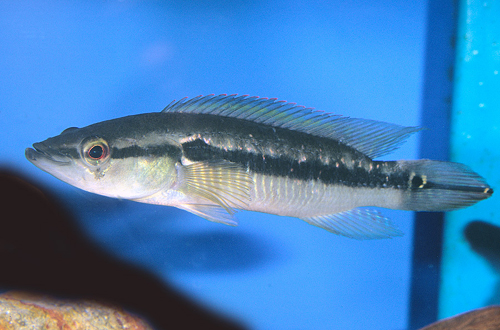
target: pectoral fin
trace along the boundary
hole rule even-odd
[[[243,209],[247,208],[250,201],[250,190],[253,186],[253,182],[246,169],[239,165],[228,161],[209,161],[207,162],[198,162],[192,163],[183,167],[183,181],[181,191],[185,194],[193,198],[198,203],[188,204],[184,204],[179,207],[189,211],[211,221],[219,222],[232,225],[236,225],[236,221],[232,220],[232,215],[237,211],[234,209]]]
[[[230,214],[224,209],[218,206],[213,205],[193,204],[183,204],[177,206],[177,207],[199,216],[207,220],[224,224],[232,226],[237,226],[237,222],[234,218],[232,214]]]

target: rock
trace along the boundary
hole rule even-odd
[[[58,330],[62,329],[67,330],[85,330],[90,329],[109,330],[113,329],[148,330],[152,330],[152,327],[138,317],[130,314],[119,308],[114,307],[110,305],[88,300],[80,300],[58,299],[48,296],[16,291],[12,291],[0,295],[0,330],[28,330],[35,329]]]
[[[444,319],[420,329],[421,330],[485,330],[500,329],[500,306],[491,306],[483,308],[470,311],[450,318]]]

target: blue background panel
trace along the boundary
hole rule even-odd
[[[500,257],[497,245],[500,240],[499,230],[500,220],[498,211],[499,199],[500,176],[498,171],[500,136],[500,3],[496,1],[460,1],[459,8],[451,133],[451,160],[467,163],[477,172],[486,178],[488,182],[496,191],[492,198],[467,209],[446,214],[445,223],[439,313],[440,317],[445,317],[483,306],[500,303],[500,293],[498,289],[499,273],[498,263]]]
[[[449,150],[451,111],[451,104],[453,88],[453,71],[455,59],[455,53],[457,2],[452,0],[432,0],[428,2],[427,18],[423,91],[421,117],[421,126],[428,129],[421,136],[419,146],[419,158],[435,159],[449,161]],[[412,274],[409,329],[418,329],[437,320],[438,316],[441,258],[444,212],[421,212],[415,214],[412,261]]]

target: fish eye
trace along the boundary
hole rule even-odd
[[[105,157],[106,156],[105,153],[104,149],[102,145],[95,145],[88,150],[88,155],[91,159],[98,160],[99,160]]]
[[[95,166],[99,165],[103,162],[108,159],[110,154],[109,147],[106,141],[100,138],[94,138],[86,141],[83,145],[83,149],[82,151],[83,157],[88,164]]]

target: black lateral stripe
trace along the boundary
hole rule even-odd
[[[421,188],[434,189],[448,190],[455,191],[459,191],[475,193],[482,193],[489,194],[489,195],[493,194],[493,189],[480,186],[471,186],[455,185],[439,184],[435,184],[432,182],[428,182]]]
[[[382,170],[383,166],[378,167],[374,166],[372,170],[368,171],[363,168],[358,168],[350,169],[340,162],[338,168],[335,164],[331,165],[325,165],[319,160],[309,160],[301,162],[287,157],[274,157],[267,155],[258,154],[241,150],[223,150],[217,147],[211,146],[201,139],[198,139],[182,144],[184,156],[193,161],[199,161],[218,160],[223,159],[232,162],[241,164],[254,172],[267,175],[286,177],[293,179],[308,180],[319,180],[327,184],[340,184],[348,186],[385,187],[389,187],[408,188],[409,174],[392,171],[389,175]],[[374,164],[384,164],[387,170],[387,166],[391,166],[389,162],[374,162]]]
[[[159,157],[167,155],[171,156],[175,156],[176,158],[180,158],[181,151],[180,148],[169,144],[164,145],[144,147],[136,146],[132,146],[124,148],[111,148],[111,157],[114,159],[121,159],[137,157]]]

